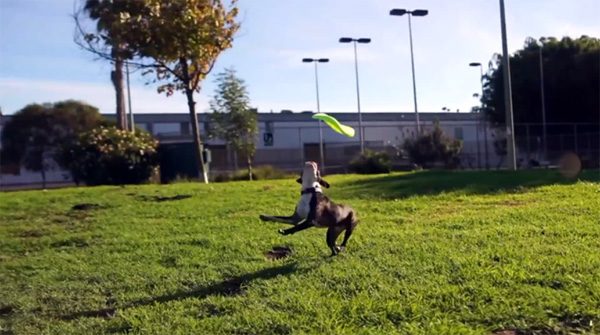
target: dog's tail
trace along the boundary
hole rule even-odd
[[[358,223],[358,218],[354,210],[352,209],[350,209],[348,214],[344,220],[343,221],[345,225],[349,227],[353,227],[357,225]]]

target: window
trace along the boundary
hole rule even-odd
[[[455,139],[462,140],[463,140],[463,129],[460,127],[458,127],[454,129],[454,135]]]
[[[180,125],[180,134],[183,135],[189,135],[190,133],[190,123],[188,122],[181,122]]]

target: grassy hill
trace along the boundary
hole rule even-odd
[[[349,204],[357,210],[361,221],[344,254],[331,258],[325,242],[325,230],[310,229],[288,237],[276,234],[284,225],[259,222],[258,214],[291,215],[300,187],[292,180],[223,183],[207,185],[191,183],[116,187],[75,188],[49,191],[29,191],[0,194],[0,334],[92,334],[96,333],[191,334],[279,334],[302,333],[339,334],[450,334],[558,334],[581,331],[599,334],[600,308],[600,173],[583,174],[577,182],[568,182],[552,171],[528,172],[427,172],[370,176],[343,175],[326,178],[333,186],[325,192],[335,201]],[[293,252],[287,259],[271,260],[265,255],[276,246],[290,247]]]

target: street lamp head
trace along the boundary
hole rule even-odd
[[[314,59],[310,58],[304,58],[303,57],[302,62],[309,63],[315,61]]]
[[[317,60],[317,61],[321,63],[325,63],[329,62],[329,59],[327,58],[321,58]]]
[[[469,66],[475,67],[477,66],[481,66],[481,63],[477,62],[473,62],[469,63]]]
[[[366,44],[371,42],[371,39],[369,38],[360,38],[356,41],[359,43],[363,43]]]
[[[353,39],[348,37],[343,37],[339,39],[339,42],[342,43],[349,43],[353,41]]]
[[[420,9],[416,9],[418,10],[413,10],[411,13],[411,15],[416,16],[426,16],[428,14],[428,10]]]
[[[395,16],[401,16],[407,13],[408,11],[404,9],[393,9],[390,11],[390,15]]]

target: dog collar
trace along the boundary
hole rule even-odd
[[[321,190],[314,187],[310,187],[310,188],[305,189],[301,191],[301,195],[308,194],[322,193],[322,191]]]

